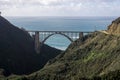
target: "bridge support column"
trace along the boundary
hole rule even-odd
[[[35,32],[35,51],[38,53],[40,53],[40,47],[39,36],[39,32]]]
[[[80,32],[79,35],[79,39],[81,39],[82,41],[83,37],[83,32]]]

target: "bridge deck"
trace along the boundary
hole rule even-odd
[[[29,30],[26,32],[57,32],[70,33],[81,33],[79,32],[88,33],[93,33],[93,31],[39,31]]]

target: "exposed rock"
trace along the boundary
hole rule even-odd
[[[112,22],[112,24],[108,26],[108,33],[113,34],[118,34],[119,36],[120,32],[120,17],[118,18]]]

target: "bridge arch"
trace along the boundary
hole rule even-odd
[[[65,37],[70,41],[73,42],[73,40],[68,36],[62,33],[55,33],[51,34],[45,38],[42,42],[43,43],[45,43],[46,40],[52,36],[57,34],[61,35]]]
[[[53,36],[53,35],[58,34],[63,36],[66,37],[67,39],[70,40],[72,43],[75,39],[73,38],[74,36],[79,38],[82,39],[84,35],[83,33],[86,33],[89,34],[89,33],[93,33],[93,32],[80,32],[80,31],[26,31],[29,32],[30,34],[33,38],[34,39],[34,43],[35,43],[35,50],[37,53],[40,53],[40,49],[43,43],[44,43],[49,37]],[[44,33],[46,33],[44,34]],[[42,36],[42,37],[41,36]],[[79,37],[78,36],[79,36]],[[76,39],[77,39],[77,38]]]

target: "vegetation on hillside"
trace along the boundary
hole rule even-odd
[[[33,77],[36,80],[40,79],[47,80],[47,79],[51,80],[55,79],[56,80],[67,80],[65,79],[72,80],[79,80],[81,78],[91,78],[95,76],[100,76],[109,73],[111,71],[115,71],[113,70],[119,69],[120,64],[118,63],[120,55],[119,56],[120,44],[120,36],[108,35],[102,33],[96,32],[94,34],[88,35],[92,37],[86,37],[84,41],[79,45],[79,40],[78,40],[69,46],[69,48],[62,54],[58,56],[54,59],[48,62],[44,68],[37,72],[32,74],[28,77],[31,80],[33,80]]]

